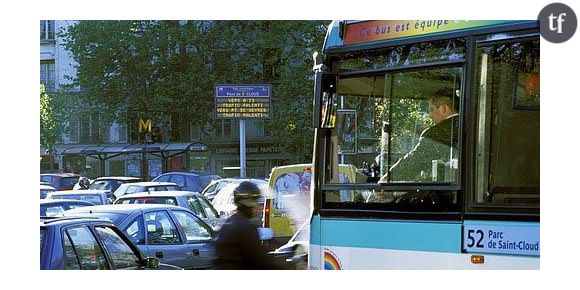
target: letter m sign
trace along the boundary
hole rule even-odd
[[[151,133],[152,127],[152,123],[150,119],[147,119],[145,122],[143,119],[139,119],[138,122],[138,132],[141,133],[145,131],[145,133]]]

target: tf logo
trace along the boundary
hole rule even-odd
[[[552,43],[561,43],[566,41],[574,35],[577,25],[577,19],[573,10],[567,5],[560,3],[552,3],[543,8],[538,15],[538,20],[540,23],[540,33],[543,38]]]

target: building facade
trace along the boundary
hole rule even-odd
[[[133,176],[150,179],[164,172],[175,171],[206,171],[230,177],[239,176],[239,120],[230,119],[211,120],[200,126],[192,124],[190,113],[178,112],[150,119],[139,112],[121,111],[116,121],[107,121],[96,108],[80,110],[72,110],[64,122],[64,131],[52,154],[44,148],[40,148],[41,160],[41,172],[72,172],[93,178],[100,176]],[[40,83],[45,85],[48,95],[56,95],[65,93],[72,98],[82,96],[82,89],[69,86],[76,73],[76,63],[70,52],[66,50],[59,32],[73,25],[76,21],[40,20]],[[265,120],[246,120],[246,177],[267,178],[272,167],[292,163],[292,157],[274,144],[264,125]]]

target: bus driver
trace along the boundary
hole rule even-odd
[[[424,130],[421,134],[418,142],[414,148],[389,168],[391,181],[433,181],[442,180],[440,176],[433,175],[433,164],[440,161],[449,162],[453,158],[457,157],[455,152],[458,147],[458,134],[457,130],[459,123],[458,112],[456,108],[459,102],[454,100],[455,98],[446,96],[441,93],[438,93],[429,99],[429,113],[434,125]],[[386,173],[378,182],[383,183],[388,182],[388,177]]]

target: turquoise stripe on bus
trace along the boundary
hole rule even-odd
[[[320,233],[320,238],[311,237],[311,243],[323,246],[350,247],[422,251],[428,251],[454,253],[460,253],[462,236],[461,233],[461,223],[456,222],[422,221],[390,221],[368,220],[342,220],[320,219],[320,228],[313,227],[311,233]]]
[[[313,244],[320,245],[320,222],[321,220],[319,215],[316,215],[312,217],[310,227],[310,244]]]

